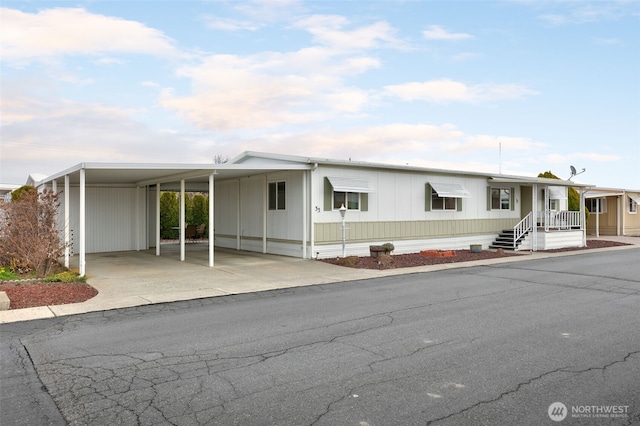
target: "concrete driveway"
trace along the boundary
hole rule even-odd
[[[379,277],[526,260],[555,256],[579,255],[582,251],[555,253],[524,253],[520,256],[468,262],[378,271],[340,267],[317,261],[219,248],[215,252],[215,268],[208,267],[208,245],[203,243],[190,243],[186,245],[186,261],[180,261],[179,247],[177,243],[162,244],[160,257],[155,255],[155,250],[87,254],[87,270],[88,282],[99,291],[98,295],[86,302],[6,311],[0,311],[0,323],[29,320],[144,305],[302,286],[358,280]],[[640,242],[638,237],[607,237],[600,239],[624,242],[638,246]],[[623,246],[601,250],[617,250],[635,246]],[[78,258],[73,256],[72,261],[77,262]]]

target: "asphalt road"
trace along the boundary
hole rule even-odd
[[[183,425],[554,425],[640,424],[640,248],[428,273],[132,308],[60,318],[2,325],[0,424]],[[555,410],[555,421],[565,414],[563,422],[553,421],[547,411],[554,402],[562,402],[567,410]]]

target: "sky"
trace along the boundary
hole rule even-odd
[[[0,6],[0,183],[24,184],[31,173],[54,174],[82,162],[173,163],[213,163],[215,158],[233,158],[246,150],[346,160],[376,162],[435,168],[530,176],[549,170],[562,179],[570,178],[570,166],[586,171],[573,180],[611,188],[640,189],[640,1],[308,1],[286,0],[233,1],[1,1]]]

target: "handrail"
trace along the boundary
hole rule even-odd
[[[580,211],[568,211],[554,211],[538,212],[538,216],[541,220],[547,232],[550,229],[566,230],[571,229],[583,229],[582,215]]]
[[[513,248],[516,249],[517,247],[517,241],[524,235],[532,228],[532,212],[529,212],[522,220],[515,225],[513,229],[514,233],[513,240]]]

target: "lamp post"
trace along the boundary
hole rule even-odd
[[[343,203],[339,210],[342,220],[342,257],[345,258],[346,256],[346,243],[345,222],[345,217],[347,209],[344,205]]]

